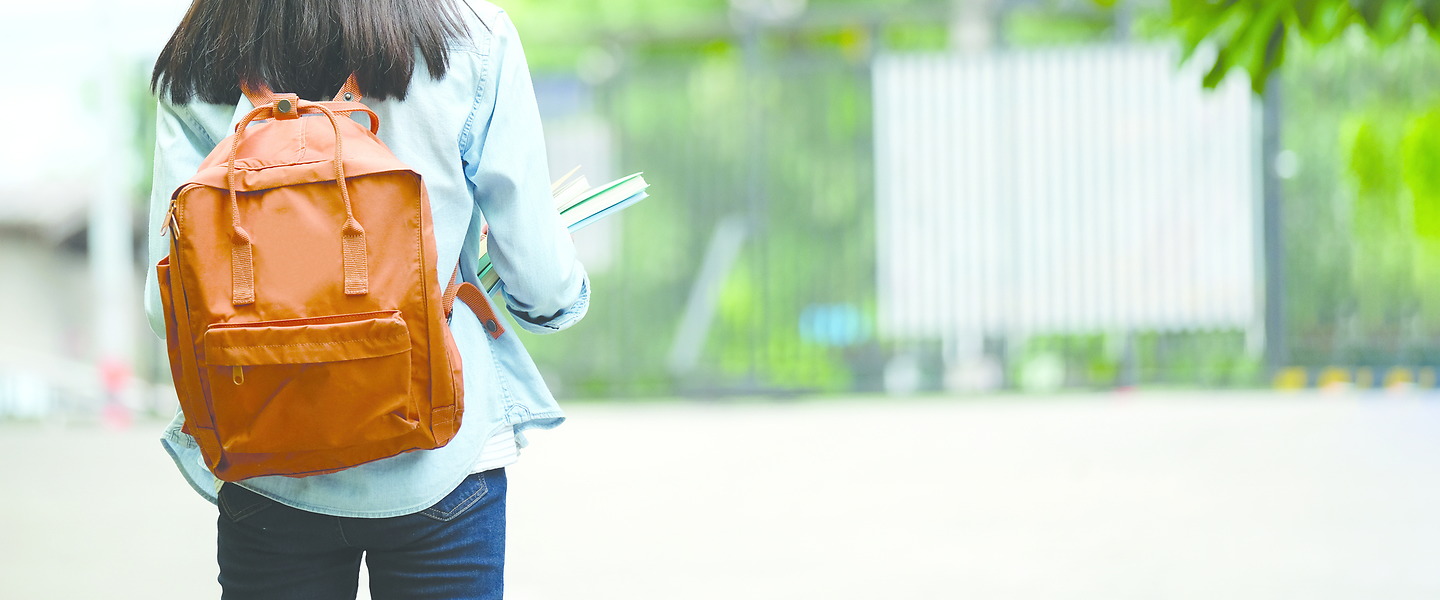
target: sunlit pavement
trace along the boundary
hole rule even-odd
[[[517,600],[631,599],[1126,598],[1440,598],[1440,397],[1375,395],[1139,394],[1029,397],[706,402],[571,405],[571,421],[557,431],[536,433],[511,475],[508,597]],[[121,433],[94,426],[0,424],[0,598],[216,598],[213,509],[183,484],[154,438],[161,424],[142,422]]]

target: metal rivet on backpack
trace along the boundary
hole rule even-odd
[[[497,323],[492,319],[485,320],[483,325],[485,330],[490,333],[494,333],[498,328]]]
[[[347,91],[344,95],[344,100],[349,101],[353,100],[353,94]]]
[[[277,104],[277,110],[282,113],[288,113],[292,108],[292,103],[287,99],[281,99]]]

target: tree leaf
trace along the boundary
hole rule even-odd
[[[1293,0],[1293,13],[1296,18],[1297,24],[1302,30],[1311,28],[1315,21],[1317,10],[1320,0]]]
[[[1222,82],[1231,66],[1230,57],[1231,52],[1229,48],[1221,48],[1217,54],[1214,63],[1203,79],[1203,84],[1205,88],[1212,89],[1216,87]]]
[[[1285,54],[1286,32],[1286,25],[1282,21],[1276,23],[1267,44],[1263,63],[1258,73],[1252,74],[1252,90],[1259,95],[1263,95],[1272,73],[1279,69],[1283,63]]]
[[[1415,0],[1414,4],[1419,17],[1424,20],[1429,29],[1433,32],[1440,27],[1440,0]]]
[[[1355,19],[1355,13],[1345,1],[1330,1],[1318,8],[1311,26],[1301,32],[1308,41],[1314,44],[1321,45],[1333,42]]]
[[[1235,65],[1243,67],[1250,75],[1252,88],[1258,93],[1264,89],[1271,67],[1268,60],[1279,55],[1279,50],[1284,41],[1284,25],[1281,17],[1286,8],[1284,4],[1273,2],[1265,5],[1250,15],[1239,35],[1228,44],[1229,48],[1232,52],[1232,61]]]
[[[1373,29],[1380,26],[1385,11],[1386,5],[1395,0],[1349,0],[1351,5],[1359,15],[1361,19],[1368,27]]]
[[[1380,15],[1379,21],[1371,27],[1371,37],[1383,45],[1393,44],[1406,37],[1414,26],[1418,23],[1423,23],[1419,18],[1414,6],[1408,2],[1393,1],[1385,2]]]

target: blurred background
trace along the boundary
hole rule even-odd
[[[1142,387],[1435,387],[1440,298],[1421,284],[1440,258],[1440,85],[1430,75],[1440,63],[1429,3],[1396,1],[1176,2],[1060,0],[654,0],[519,0],[507,6],[526,40],[556,176],[579,164],[594,182],[644,170],[658,199],[576,236],[599,292],[594,316],[567,336],[529,340],[551,383],[567,397],[1091,390]],[[164,356],[140,319],[141,246],[153,124],[148,68],[187,3],[179,0],[137,0],[120,7],[29,4],[6,22],[0,39],[12,56],[2,103],[19,116],[42,94],[66,119],[14,119],[0,177],[0,225],[7,313],[27,315],[0,342],[0,416],[95,411],[111,386],[130,410],[168,412]],[[102,152],[73,152],[79,139],[104,142]]]
[[[934,575],[993,559],[987,551],[921,552],[904,559],[911,587],[896,597],[1119,597],[1440,597],[1440,578],[1422,566],[1440,555],[1440,525],[1421,499],[1440,499],[1432,401],[1440,360],[1440,288],[1426,285],[1440,267],[1440,2],[1408,0],[513,0],[504,3],[526,43],[555,177],[579,164],[593,183],[644,170],[652,198],[575,236],[596,292],[589,318],[562,336],[524,338],[556,393],[614,435],[554,434],[560,452],[645,427],[691,429],[674,444],[708,442],[705,426],[744,436],[758,422],[795,428],[775,443],[812,458],[887,434],[897,440],[855,460],[887,472],[978,476],[996,508],[1055,491],[1015,485],[1008,459],[1062,479],[1079,476],[1120,532],[1155,532],[1125,518],[1127,503],[1150,494],[1233,494],[1234,507],[1186,521],[1195,529],[1128,545],[1154,578],[1127,579],[1113,562],[1077,568],[1078,549],[1054,560],[1076,569],[1075,586],[1006,586],[991,568],[970,572],[981,587],[954,587]],[[152,62],[188,4],[183,0],[86,1],[11,5],[0,23],[0,107],[9,117],[0,156],[0,347],[0,441],[20,452],[46,440],[149,439],[176,406],[162,347],[147,329],[140,301],[155,106],[147,88]],[[1178,564],[1206,565],[1246,544],[1206,546],[1217,522],[1294,532],[1295,548],[1249,544],[1257,565],[1238,588],[1169,586]],[[873,582],[819,592],[798,582],[756,589],[609,591],[522,587],[520,597],[876,597],[894,570],[878,569]],[[1013,526],[955,533],[993,548],[1020,533],[1083,537],[1108,516],[1051,514],[1048,534],[1028,529],[1037,513],[1015,510]],[[891,489],[941,513],[976,495],[895,482]],[[1172,564],[1139,550],[1153,543],[1212,549]],[[831,484],[802,478],[795,506],[833,502]],[[1173,459],[1175,481],[1134,462],[1134,452]],[[696,446],[688,456],[724,471],[724,447]],[[900,531],[952,531],[920,509]],[[1270,470],[1239,482],[1203,475],[1259,464]],[[545,456],[571,485],[586,478],[570,460]],[[1029,455],[1090,455],[1085,464],[1026,462]],[[681,494],[680,470],[648,494]],[[979,436],[946,446],[948,423]],[[1102,436],[1067,438],[1065,423]],[[782,518],[757,507],[749,518]]]

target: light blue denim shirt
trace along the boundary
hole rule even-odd
[[[570,238],[553,207],[540,120],[526,60],[513,24],[500,8],[479,0],[461,6],[471,38],[451,42],[449,71],[442,79],[432,79],[417,53],[416,73],[404,100],[365,101],[380,118],[380,137],[396,156],[421,174],[430,197],[438,256],[437,281],[448,282],[457,262],[465,279],[477,284],[478,244],[482,223],[490,224],[488,249],[501,280],[501,290],[518,326],[536,334],[563,330],[583,317],[588,307],[588,280]],[[511,427],[522,445],[524,429],[554,427],[565,419],[513,328],[492,340],[464,303],[456,303],[451,327],[463,361],[466,407],[460,432],[445,448],[412,452],[335,473],[301,478],[274,476],[245,479],[239,485],[290,506],[334,516],[385,517],[419,512],[449,494],[471,470],[487,437]],[[194,174],[202,160],[252,107],[240,97],[234,105],[159,103],[154,180],[149,216],[149,258],[152,265],[168,254],[168,240],[159,234],[172,192]],[[204,466],[194,439],[180,431],[182,414],[163,432],[162,443],[199,494],[214,502],[219,483]],[[153,331],[165,336],[155,272],[149,271],[145,305]]]

